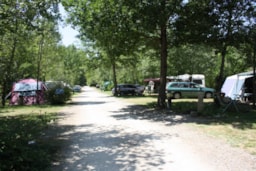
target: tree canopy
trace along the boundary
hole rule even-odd
[[[43,80],[61,80],[73,84],[79,84],[86,79],[88,84],[96,83],[100,84],[105,81],[113,81],[115,85],[119,83],[137,83],[144,84],[143,80],[147,78],[160,77],[158,104],[160,108],[165,108],[165,94],[166,76],[184,74],[204,74],[206,78],[206,84],[219,90],[226,76],[255,68],[255,42],[256,15],[255,0],[184,0],[136,0],[132,1],[120,0],[64,0],[60,1],[38,0],[29,1],[23,0],[12,1],[4,0],[0,2],[0,71],[3,75],[0,79],[2,103],[13,81],[26,77],[33,77]],[[68,14],[67,22],[79,31],[79,37],[82,42],[80,47],[70,46],[66,47],[60,44],[60,35],[58,31],[58,22],[60,15],[57,7],[61,2]]]
[[[255,24],[255,2],[247,0],[239,1],[240,0],[233,1],[227,0],[223,1],[213,0],[202,1],[194,0],[185,1],[177,0],[158,0],[153,2],[148,0],[120,1],[111,0],[105,1],[83,1],[65,0],[63,3],[70,15],[70,22],[80,30],[81,37],[85,37],[93,42],[100,52],[104,51],[106,57],[105,61],[110,59],[113,69],[114,80],[116,80],[116,63],[122,64],[122,60],[124,56],[132,56],[128,61],[139,59],[134,58],[135,54],[146,54],[147,51],[154,50],[156,56],[155,61],[159,60],[158,73],[161,81],[161,85],[159,91],[158,105],[164,108],[166,77],[168,73],[175,74],[185,72],[200,72],[212,78],[209,83],[219,91],[226,75],[231,74],[228,69],[234,66],[238,67],[233,72],[241,71],[250,68],[247,55],[239,52],[241,45],[245,43],[246,37]],[[148,57],[142,55],[141,61]],[[175,71],[168,71],[168,68],[169,68]]]

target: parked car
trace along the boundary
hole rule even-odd
[[[212,98],[215,91],[215,90],[211,88],[203,87],[202,85],[194,83],[195,82],[169,82],[168,84],[167,82],[166,88],[167,98],[172,98],[177,99],[185,97],[196,98],[198,97],[199,92],[203,92],[205,98]]]
[[[136,89],[135,88],[136,95],[140,96],[143,95],[145,88],[145,86],[140,85],[137,84],[135,85]]]
[[[81,92],[81,86],[80,85],[76,85],[72,88],[73,92]]]
[[[139,85],[129,84],[118,84],[117,87],[116,92],[114,87],[112,90],[112,94],[115,95],[123,96],[124,95],[142,95],[144,91],[144,88],[143,87]]]

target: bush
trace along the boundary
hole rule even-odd
[[[104,82],[101,86],[101,90],[106,91],[111,91],[114,86],[113,82],[111,81],[108,81]]]
[[[57,84],[57,85],[50,89],[46,92],[46,96],[48,103],[53,104],[63,104],[69,100],[70,100],[71,96],[71,92],[72,90],[68,87],[64,87],[60,84]]]
[[[32,114],[28,115],[14,116],[4,117],[0,117],[0,133],[1,137],[0,146],[0,170],[2,171],[6,170],[17,171],[27,171],[32,170],[34,171],[49,170],[51,163],[56,157],[57,153],[60,149],[59,143],[54,143],[54,139],[46,137],[43,133],[48,127],[50,122],[56,118],[56,114],[47,114],[43,115]]]

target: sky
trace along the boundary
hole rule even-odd
[[[78,35],[78,31],[74,30],[71,26],[72,25],[68,25],[64,23],[59,23],[59,30],[62,37],[62,44],[66,46],[68,46],[74,44],[79,44],[79,42],[80,42],[78,38],[76,38],[76,35]],[[62,5],[59,6],[61,16],[62,14],[64,21],[67,14],[64,9]]]

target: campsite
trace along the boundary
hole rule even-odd
[[[64,131],[70,131],[76,128],[72,122],[74,118],[70,117],[67,118],[71,125],[63,126],[56,126],[57,123],[61,121],[75,111],[82,112],[81,108],[88,107],[98,107],[94,104],[108,104],[101,102],[102,98],[98,98],[94,96],[87,96],[92,90],[88,91],[90,87],[86,87],[87,91],[84,91],[83,94],[74,94],[73,101],[64,105],[51,106],[53,105],[11,106],[0,110],[1,115],[5,116],[0,118],[0,130],[5,131],[1,133],[2,137],[1,140],[8,143],[4,148],[4,158],[0,158],[0,169],[14,167],[20,170],[27,170],[23,167],[35,168],[35,170],[39,168],[47,168],[52,165],[52,161],[56,161],[59,157],[59,153],[69,141],[74,141],[77,137],[81,138],[76,142],[82,142],[81,139],[84,135],[78,136],[83,131],[77,131],[73,139],[64,138],[57,139],[60,134],[70,135]],[[174,100],[172,108],[174,113],[172,115],[171,111],[153,110],[156,104],[154,96],[126,97],[117,97],[113,102],[111,92],[101,91],[96,88],[92,87],[93,91],[99,93],[113,103],[129,103],[128,107],[123,109],[124,116],[118,115],[118,122],[122,124],[122,116],[126,121],[132,118],[133,122],[150,121],[150,123],[155,123],[167,125],[172,130],[181,123],[190,125],[189,129],[191,132],[193,127],[205,133],[210,137],[214,137],[215,140],[220,139],[233,145],[241,147],[252,154],[256,154],[255,133],[256,129],[254,112],[238,113],[231,109],[220,116],[221,109],[214,107],[212,99],[205,100],[205,116],[197,116],[193,113],[187,114],[191,111],[196,111],[197,99],[186,99]],[[98,119],[96,109],[93,114],[100,123],[105,121]],[[85,121],[85,118],[74,119],[80,122]],[[98,103],[92,98],[99,99]],[[84,98],[88,98],[88,100],[80,101]],[[18,154],[17,149],[21,150]],[[109,138],[113,140],[118,138]],[[68,109],[70,112],[65,113]],[[113,106],[109,109],[113,110]],[[104,112],[108,108],[104,108]],[[159,137],[159,133],[155,136]],[[136,137],[140,136],[136,133]],[[6,161],[11,161],[13,165],[11,163]],[[175,113],[179,113],[177,116]],[[120,110],[117,114],[121,112]]]
[[[162,170],[161,165],[173,160],[162,160],[161,156],[168,148],[168,143],[165,147],[161,142],[173,142],[187,133],[181,126],[197,127],[188,131],[199,130],[225,143],[218,149],[225,148],[226,142],[233,147],[249,151],[250,155],[255,155],[256,93],[256,0],[239,1],[217,0],[198,1],[194,0],[103,0],[28,0],[1,0],[0,46],[0,170],[49,170],[50,162],[59,163],[53,159],[59,154],[55,149],[65,149],[67,143],[73,148],[91,144],[96,149],[90,148],[79,151],[80,147],[72,154],[82,154],[75,159],[90,156],[89,160],[76,160],[75,164],[81,170],[97,170],[97,165],[89,161],[95,161],[92,150],[98,154],[102,152],[112,160],[105,160],[100,164],[110,166],[114,163],[121,162],[122,170],[154,170],[136,166],[142,154],[135,153],[141,151],[147,155],[142,163],[145,167],[157,165]],[[188,98],[180,99],[166,98],[166,83],[173,80],[192,81],[215,90],[214,98],[204,99],[200,95],[196,98]],[[142,96],[118,96],[118,93],[111,94],[110,89],[117,90],[119,84],[139,85],[149,88]],[[142,123],[161,125],[157,131],[150,131],[153,126],[144,132]],[[161,133],[178,127],[177,133],[170,135]],[[67,118],[68,125],[59,125],[59,119]],[[116,148],[105,151],[108,144],[113,144]],[[196,153],[207,152],[203,145]],[[77,131],[71,137],[65,130]],[[147,146],[139,149],[140,145],[146,145],[151,143],[150,150]],[[106,138],[111,142],[106,144],[100,144]],[[129,120],[133,124],[121,125]],[[141,129],[132,128],[138,123]],[[54,82],[53,88],[49,86],[48,82]],[[57,140],[67,140],[63,145]],[[203,154],[205,161],[209,158],[207,154]],[[79,92],[71,88],[79,86]],[[65,40],[71,35],[74,40]],[[186,148],[181,148],[185,152],[178,155],[186,154]],[[73,114],[82,118],[72,118]],[[135,130],[128,133],[122,130]],[[48,143],[50,139],[57,143]],[[148,158],[157,159],[148,162]],[[171,139],[161,139],[167,136]],[[121,140],[117,144],[114,140]],[[169,154],[176,154],[172,150]],[[65,83],[65,86],[56,83]],[[199,85],[196,90],[201,90]],[[188,158],[181,155],[182,159]],[[179,160],[186,162],[191,160]],[[156,150],[155,154],[150,153]]]

